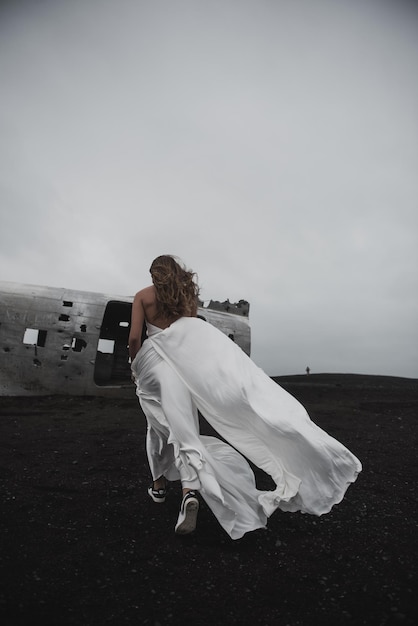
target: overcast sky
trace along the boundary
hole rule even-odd
[[[418,377],[418,11],[416,3],[399,0],[5,0],[0,5],[0,279],[130,296],[150,282],[148,268],[155,255],[176,254],[198,274],[203,300],[249,300],[253,359],[271,375],[317,372],[347,372]]]

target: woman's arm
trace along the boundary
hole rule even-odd
[[[131,322],[129,338],[129,354],[132,362],[141,347],[141,338],[145,317],[142,296],[142,290],[136,294],[132,305]]]

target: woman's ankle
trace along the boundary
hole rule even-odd
[[[156,490],[165,489],[166,487],[167,482],[164,476],[162,476],[155,480],[153,482],[153,489]]]
[[[196,493],[196,489],[190,488],[182,488],[182,497],[184,498],[185,495],[190,492]]]

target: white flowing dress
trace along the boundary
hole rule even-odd
[[[246,532],[265,527],[268,517],[277,509],[321,515],[330,511],[333,506],[342,500],[350,483],[354,482],[362,468],[359,460],[344,446],[312,422],[303,406],[259,368],[230,338],[210,324],[198,318],[183,317],[164,330],[147,323],[148,336],[132,363],[138,397],[148,422],[146,448],[153,480],[163,475],[169,480],[181,480],[183,486],[198,490],[226,532],[234,539],[242,537]],[[268,492],[256,489],[255,477],[247,459],[272,477],[276,487]],[[214,437],[199,435],[198,409],[208,422],[230,445]]]

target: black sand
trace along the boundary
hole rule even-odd
[[[363,462],[363,471],[342,502],[322,518],[277,512],[270,518],[267,530],[247,534],[241,541],[231,541],[202,502],[196,533],[182,538],[173,534],[180,498],[180,485],[173,483],[165,505],[155,505],[146,494],[149,478],[144,447],[145,422],[132,391],[132,399],[65,397],[0,398],[0,528],[1,552],[0,624],[10,626],[176,625],[252,625],[275,626],[364,624],[368,626],[418,623],[417,546],[417,499],[418,459],[416,441],[418,410],[418,380],[396,378],[325,374],[277,379],[306,406],[313,420],[352,450]],[[264,475],[256,472],[260,487],[269,485]],[[203,423],[203,433],[211,430]]]

